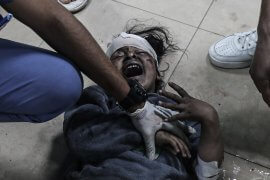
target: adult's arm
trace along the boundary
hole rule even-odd
[[[5,5],[4,8],[15,16],[20,21],[31,28],[53,48],[58,52],[74,62],[80,69],[83,72],[91,79],[106,90],[119,101],[123,100],[129,92],[129,87],[126,81],[119,72],[110,62],[100,47],[92,36],[84,26],[69,12],[55,0],[13,0],[12,2]]]
[[[270,1],[268,0],[262,0],[260,17],[259,22],[258,29],[257,27],[258,35],[258,39],[257,46],[254,57],[252,65],[250,69],[250,74],[257,88],[262,95],[263,98],[266,103],[270,106]]]

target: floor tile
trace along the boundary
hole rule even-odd
[[[196,29],[189,26],[154,15],[134,8],[110,1],[104,0],[93,0],[86,11],[83,11],[77,15],[78,19],[87,27],[98,42],[105,51],[107,46],[107,45],[111,40],[113,36],[118,34],[123,31],[127,23],[132,22],[128,20],[137,19],[143,21],[148,25],[159,25],[167,27],[171,33],[174,40],[178,44],[181,49],[185,49]],[[163,63],[161,65],[161,71],[167,68],[165,62],[169,63],[172,68],[177,64],[180,59],[182,52],[178,52],[172,54],[165,58]],[[171,68],[167,71],[166,71],[164,79],[167,80],[171,73]]]
[[[44,41],[43,40],[39,47],[45,49],[52,51],[56,52],[55,51],[52,47],[51,47]]]
[[[148,1],[142,0],[115,0],[115,1],[139,8],[153,13],[173,19],[179,21],[192,25],[197,27],[200,23],[208,9],[212,1],[213,0],[205,0],[201,1],[195,0],[169,0],[165,1],[163,0],[146,0]]]
[[[64,160],[66,153],[66,148],[62,133],[63,129],[63,117],[62,115],[48,122],[40,124],[22,123],[1,123],[0,132],[0,145],[1,143],[0,152],[0,179],[11,180],[17,179],[24,180],[44,180],[49,179],[58,168],[60,163]]]
[[[6,27],[0,31],[0,36],[1,38],[10,40],[26,44],[35,46],[39,46],[41,44],[42,40],[39,36],[28,27],[23,24],[14,18],[13,18],[10,23],[8,23]]]
[[[175,82],[180,85],[192,95],[211,104],[218,110],[225,140],[226,150],[232,153],[270,167],[270,157],[269,153],[270,145],[268,138],[270,137],[269,124],[270,111],[263,101],[259,93],[256,89],[248,73],[248,69],[232,70],[226,70],[215,68],[210,64],[207,55],[209,46],[215,41],[221,37],[205,31],[199,30],[195,36],[188,49],[188,59],[185,55],[176,69],[170,81]]]
[[[260,1],[255,0],[215,0],[212,6],[208,12],[201,26],[201,28],[217,33],[223,35],[228,35],[237,32],[246,31],[257,27],[259,15],[260,7]]]
[[[225,153],[225,160],[223,165],[224,169],[223,171],[222,178],[220,179],[229,180],[269,180],[270,178],[270,169],[266,168],[239,158]]]

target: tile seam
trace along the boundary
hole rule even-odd
[[[190,41],[186,47],[182,55],[178,61],[174,69],[170,75],[170,78],[169,76],[167,83],[166,81],[166,86],[168,82],[169,82],[177,68],[181,61],[184,55],[186,55],[187,50],[189,47],[195,36],[200,28],[200,26],[208,13],[208,12],[212,6],[214,2],[214,0],[212,0],[212,1],[209,6],[202,19],[198,26],[197,28],[196,26],[196,30],[195,32],[191,38]]]
[[[269,169],[270,171],[270,167],[268,167],[259,163],[246,159],[240,156],[234,154],[227,151],[225,151],[223,152],[229,155],[233,156],[239,159],[241,159],[250,163],[253,164],[257,165],[266,169]]]
[[[121,4],[129,7],[134,8],[138,10],[140,10],[150,14],[158,16],[172,21],[183,24],[189,26],[193,28],[197,28],[196,26],[180,21],[175,19],[164,16],[153,12],[142,9],[134,6],[123,3],[116,0],[112,0],[113,2]]]

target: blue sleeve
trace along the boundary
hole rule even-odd
[[[12,2],[14,0],[0,0],[0,5],[2,5]]]

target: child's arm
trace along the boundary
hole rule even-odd
[[[179,120],[183,120],[188,119],[200,122],[201,124],[201,134],[200,141],[198,149],[198,163],[196,167],[196,171],[198,176],[207,176],[212,173],[212,176],[217,175],[218,171],[222,161],[223,161],[224,151],[223,141],[221,135],[220,127],[219,126],[218,115],[215,109],[210,105],[204,102],[199,100],[192,97],[184,90],[180,87],[173,83],[168,84],[176,91],[177,91],[180,96],[167,92],[162,92],[162,96],[163,95],[176,101],[178,104],[165,103],[161,103],[161,106],[175,110],[179,111],[180,113],[169,118],[168,121]],[[207,170],[212,171],[211,173],[205,172]],[[211,170],[206,166],[211,166]],[[197,173],[203,173],[200,175]]]

